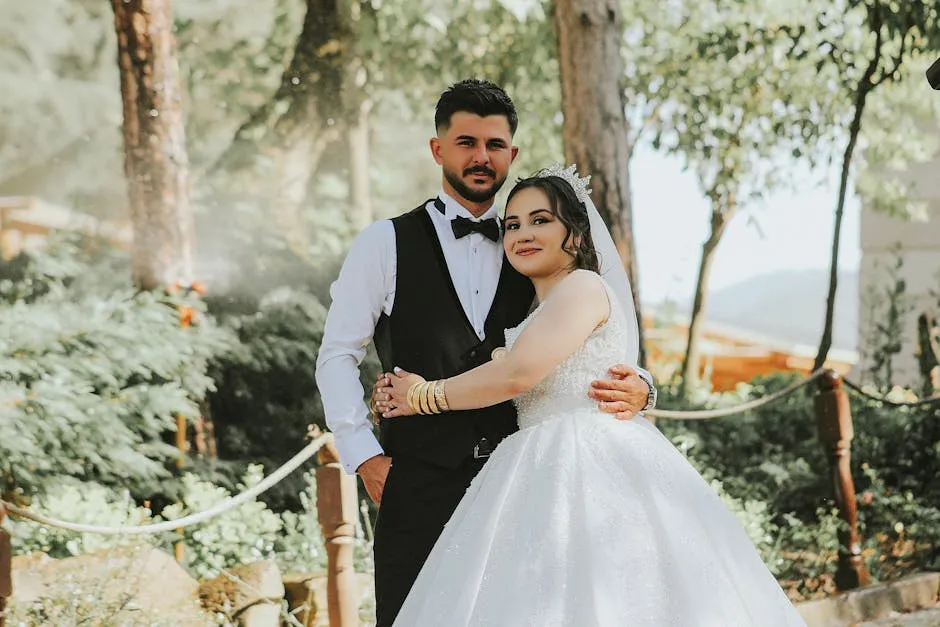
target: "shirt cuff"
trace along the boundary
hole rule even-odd
[[[345,471],[349,474],[354,475],[358,467],[367,460],[377,455],[383,455],[384,451],[370,428],[361,428],[340,437],[335,437],[334,441],[340,456],[340,461]]]
[[[657,391],[651,373],[644,369],[637,367],[636,370],[638,377],[648,385],[649,389],[649,393],[647,399],[647,403],[640,412],[640,416],[646,411],[655,408],[657,399]]]

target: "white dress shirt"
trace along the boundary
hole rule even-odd
[[[362,231],[353,242],[337,279],[330,288],[332,300],[317,361],[316,378],[329,428],[333,433],[342,464],[348,473],[354,473],[361,463],[383,451],[374,434],[359,375],[359,366],[372,339],[375,327],[382,313],[390,314],[394,304],[397,270],[397,256],[394,226],[389,219],[374,223]],[[450,275],[462,306],[480,339],[484,339],[484,323],[495,296],[504,255],[501,241],[494,242],[482,234],[473,232],[457,240],[453,234],[450,221],[457,216],[478,220],[496,217],[498,211],[495,205],[478,219],[455,200],[442,191],[438,194],[446,207],[443,215],[431,201],[425,207],[436,230]]]
[[[333,432],[342,465],[352,475],[361,463],[384,452],[375,435],[359,374],[359,367],[373,338],[374,329],[382,313],[389,315],[394,305],[397,271],[397,256],[394,226],[390,220],[380,220],[365,228],[353,242],[337,279],[329,288],[332,299],[316,364],[316,379],[329,429]],[[479,220],[498,216],[495,205],[478,219],[455,200],[442,191],[438,194],[446,208],[442,215],[431,200],[425,208],[431,218],[439,239],[451,278],[462,306],[480,339],[484,339],[484,323],[495,296],[504,255],[502,241],[494,242],[481,234],[473,232],[460,239],[454,237],[450,222],[456,215]],[[621,261],[616,249],[598,250],[603,275],[607,260]],[[652,387],[652,378],[647,371],[637,368],[638,373]]]

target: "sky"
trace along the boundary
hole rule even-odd
[[[683,172],[679,159],[639,147],[630,167],[634,202],[633,216],[640,277],[640,291],[643,302],[660,303],[667,299],[682,303],[691,302],[703,243],[708,234],[709,207],[697,186],[694,173]],[[798,192],[784,191],[775,193],[758,206],[735,216],[725,233],[716,254],[709,289],[717,290],[754,277],[790,270],[829,268],[834,209],[838,190],[837,179],[821,186],[807,173],[802,175],[795,173]],[[860,261],[859,202],[851,196],[846,203],[840,246],[840,271],[857,269]],[[759,226],[749,224],[750,215]]]

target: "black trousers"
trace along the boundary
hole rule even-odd
[[[398,457],[394,459],[385,486],[376,524],[374,543],[375,581],[377,627],[391,627],[416,578],[435,543],[473,478],[483,466],[485,459],[468,458],[463,464],[455,469],[442,468],[412,458]]]

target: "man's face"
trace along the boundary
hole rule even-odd
[[[494,115],[483,117],[467,112],[457,112],[452,116],[449,128],[440,130],[438,136],[431,139],[430,144],[435,161],[442,166],[446,191],[473,203],[482,203],[490,200],[494,197],[506,180],[510,166],[519,149],[512,145],[512,136],[507,118],[501,115]]]

